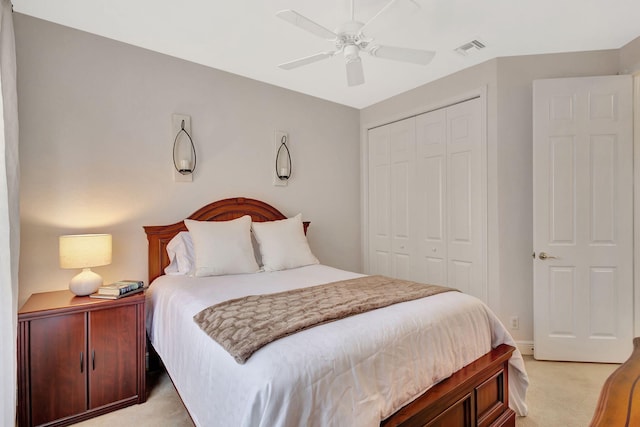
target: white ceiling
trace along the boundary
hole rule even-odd
[[[275,17],[275,12],[284,9],[292,9],[332,30],[350,19],[350,0],[13,0],[15,11],[257,80],[357,108],[362,108],[486,60],[503,56],[619,48],[640,35],[640,0],[395,0],[411,6],[411,1],[420,7],[407,13],[392,13],[381,17],[381,26],[376,34],[367,34],[381,44],[437,51],[433,61],[427,66],[408,64],[362,55],[366,83],[360,86],[347,87],[343,57],[337,56],[289,71],[278,68],[278,64],[334,48],[331,43]],[[355,19],[364,23],[386,4],[389,0],[355,0]],[[488,47],[465,56],[455,53],[454,49],[474,39],[480,39]],[[397,11],[404,12],[406,8],[398,6]]]

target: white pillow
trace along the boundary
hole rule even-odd
[[[165,248],[171,263],[164,270],[165,274],[170,275],[185,275],[192,274],[195,265],[194,256],[194,251],[193,242],[189,232],[182,231],[172,238]]]
[[[164,270],[166,275],[193,275],[195,266],[195,257],[193,243],[190,233],[187,231],[182,231],[171,239],[166,248],[170,263]],[[257,243],[252,233],[252,245],[255,258],[259,266],[262,266],[261,257]]]
[[[229,221],[204,221],[184,220],[185,224],[189,230],[194,245],[195,255],[195,268],[194,275],[198,277],[230,274],[253,273],[257,272],[259,268],[254,257],[250,231],[251,223],[251,217],[246,215],[240,218]]]
[[[304,231],[300,213],[294,217],[283,220],[264,222],[253,222],[251,226],[261,254],[264,271],[275,271],[289,269],[319,263],[318,259],[314,256],[309,247]]]

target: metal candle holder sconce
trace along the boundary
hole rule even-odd
[[[175,136],[173,147],[173,161],[176,171],[183,175],[187,175],[192,174],[195,170],[197,161],[196,150],[192,138],[185,128],[185,122],[184,118],[181,122],[181,128]],[[191,159],[184,158],[180,158],[180,146],[179,137],[184,133],[188,139],[190,146],[192,162]]]
[[[287,135],[283,135],[280,141],[280,145],[277,151],[275,160],[276,176],[281,180],[285,181],[290,179],[292,171],[292,164],[291,157],[289,149],[287,145]]]

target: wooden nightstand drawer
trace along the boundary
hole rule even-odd
[[[102,300],[85,297],[76,297],[67,290],[33,294],[18,313],[18,420],[20,426],[53,425],[58,426],[67,425],[136,403],[142,403],[146,400],[145,381],[145,357],[144,294],[138,294],[116,300]]]

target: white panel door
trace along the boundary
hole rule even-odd
[[[415,170],[415,118],[409,118],[386,126],[389,132],[391,183],[391,225],[392,257],[392,271],[394,277],[407,280],[414,280],[413,269],[414,257],[415,253],[414,246],[415,239],[412,234],[413,223],[411,206],[414,202]]]
[[[600,362],[624,362],[631,352],[633,333],[633,219],[632,203],[633,165],[631,87],[631,76],[598,77],[540,80],[534,82],[534,256],[534,350],[536,359]]]
[[[474,99],[446,108],[447,138],[447,227],[448,285],[486,301],[485,247],[486,247],[484,232],[486,226],[485,203],[486,194],[483,189],[482,145],[481,122],[481,99]]]
[[[412,220],[410,207],[413,197],[415,166],[415,119],[411,118],[369,130],[369,255],[370,273],[387,275],[405,279],[412,279],[414,246],[411,232]]]
[[[368,185],[369,193],[369,256],[370,274],[375,274],[392,276],[391,262],[392,258],[391,243],[391,227],[390,168],[390,150],[389,131],[385,126],[372,129],[368,131],[369,155],[369,181]]]
[[[450,286],[486,300],[485,247],[485,212],[482,155],[483,141],[481,131],[481,99],[474,99],[445,108],[416,116],[417,201],[416,205],[417,243],[416,269],[420,280],[429,283]]]
[[[418,280],[431,284],[448,285],[447,271],[448,267],[447,256],[446,226],[447,222],[446,195],[447,147],[447,125],[445,108],[416,116],[416,173],[417,177],[416,208],[418,212],[416,218],[417,240],[416,267]]]
[[[368,257],[370,274],[382,274],[400,278],[454,287],[486,301],[486,168],[484,164],[484,139],[482,135],[482,101],[478,98],[369,130],[368,138],[369,148],[369,240]]]

